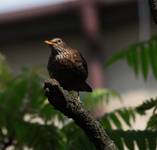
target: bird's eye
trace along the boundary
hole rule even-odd
[[[61,43],[61,40],[58,40],[57,43]]]

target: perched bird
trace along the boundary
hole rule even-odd
[[[49,45],[51,48],[51,53],[49,58],[47,67],[49,74],[51,78],[55,78],[65,90],[72,91],[78,91],[76,92],[83,91],[87,91],[91,92],[92,90],[92,89],[86,82],[86,80],[88,76],[88,71],[87,64],[85,60],[79,51],[68,46],[63,40],[59,38],[57,38],[50,40],[46,40],[45,43]]]

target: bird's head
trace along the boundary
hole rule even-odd
[[[64,51],[66,47],[66,43],[60,38],[54,38],[54,39],[43,41],[50,46],[55,50],[58,52],[60,52]]]

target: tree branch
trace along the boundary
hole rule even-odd
[[[60,111],[68,117],[73,119],[76,123],[77,125],[81,127],[89,138],[95,145],[97,150],[117,150],[117,149],[114,143],[108,136],[105,131],[97,120],[88,112],[84,109],[82,105],[78,99],[79,98],[75,96],[62,89],[59,84],[55,79],[51,79],[47,81],[45,81],[44,90],[45,88],[45,95],[47,96],[50,103],[52,105],[58,110]]]

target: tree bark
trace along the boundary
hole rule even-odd
[[[44,90],[45,88],[45,94],[48,98],[49,103],[54,106],[57,110],[61,111],[62,113],[68,117],[73,119],[79,127],[81,127],[92,142],[94,143],[97,150],[117,150],[117,148],[114,143],[108,136],[103,128],[97,120],[88,112],[84,109],[80,101],[76,95],[75,96],[62,89],[59,84],[55,79],[51,79],[47,81],[45,81]]]

